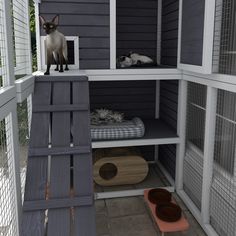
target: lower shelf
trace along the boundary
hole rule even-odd
[[[156,216],[155,211],[156,205],[152,203],[148,200],[148,192],[151,190],[145,190],[144,193],[144,197],[145,201],[150,209],[152,215],[157,225],[162,233],[169,232],[173,232],[184,231],[188,229],[189,228],[189,224],[187,220],[182,213],[182,215],[181,219],[175,222],[169,223],[171,222],[166,222],[161,220]]]
[[[150,120],[143,120],[145,127],[145,135],[141,138],[132,139],[116,140],[92,141],[92,148],[101,148],[118,147],[139,146],[152,145],[171,144],[175,144],[179,143],[180,140],[175,131],[164,122],[158,119],[154,119]]]

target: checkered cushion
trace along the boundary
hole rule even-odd
[[[123,139],[138,138],[143,136],[145,131],[145,128],[143,123],[141,119],[137,117],[136,117],[129,121],[125,121],[121,123],[117,123],[104,125],[92,125],[91,128],[91,134],[92,140],[106,140]]]

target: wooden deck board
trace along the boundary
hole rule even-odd
[[[93,195],[92,164],[92,153],[88,154],[74,155],[73,164],[74,162],[74,188],[75,196]],[[75,235],[79,235],[88,236],[95,235],[95,210],[93,206],[79,207],[75,207]],[[73,139],[73,145],[91,145],[90,130],[89,123],[90,125],[89,116],[89,111],[81,111],[79,112],[73,112],[73,128],[74,132]],[[73,104],[89,104],[89,100],[88,83],[79,83],[73,82]]]
[[[25,193],[24,201],[40,200],[44,200],[46,195],[47,177],[48,160],[47,157],[39,157],[35,158],[29,158],[28,162],[26,182]],[[30,145],[29,143],[30,148],[48,147],[49,137],[49,113],[41,113],[39,114],[33,114],[32,119],[31,134]],[[40,236],[44,235],[45,231],[44,222],[45,224],[45,210],[25,212],[23,215],[22,224],[23,224],[22,231],[22,236]],[[38,104],[49,105],[50,103],[51,85],[46,83],[42,83],[36,86],[33,101],[34,104]]]
[[[51,162],[50,179],[50,190],[49,198],[62,198],[66,197],[70,198],[70,155],[66,155],[62,156],[52,156]],[[52,147],[70,147],[70,112],[52,112]],[[63,236],[70,235],[70,208],[63,208],[59,209],[55,209],[49,210],[48,215],[48,236]],[[53,85],[52,102],[53,105],[65,105],[70,104],[70,83],[62,83],[58,82]]]

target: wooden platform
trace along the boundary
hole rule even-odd
[[[89,100],[88,79],[84,76],[57,77],[44,76],[35,78],[35,89],[33,99],[33,109],[27,173],[26,179],[25,196],[23,208],[22,236],[95,236],[95,223],[94,200],[92,178],[92,162],[89,120]],[[71,129],[72,125],[78,132],[71,137]]]

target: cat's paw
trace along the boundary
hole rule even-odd
[[[64,70],[60,69],[59,71],[60,73],[64,72]]]
[[[51,72],[47,71],[43,74],[46,75],[50,75],[50,73]]]
[[[56,68],[53,70],[57,71],[60,69]]]
[[[66,66],[65,71],[69,71],[69,68],[67,67]]]

